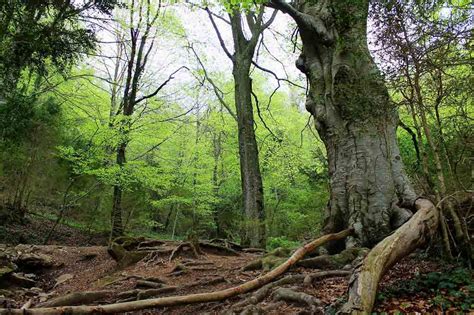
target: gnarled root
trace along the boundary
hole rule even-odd
[[[370,314],[374,303],[378,284],[381,278],[389,268],[412,251],[428,242],[436,232],[439,219],[439,214],[434,205],[429,200],[423,199],[418,199],[415,204],[418,210],[413,217],[390,235],[380,242],[371,250],[362,263],[355,271],[351,278],[349,285],[349,297],[348,301],[341,309],[341,314]]]
[[[321,305],[321,301],[315,297],[311,295],[302,292],[298,292],[288,288],[279,288],[274,292],[273,301],[285,301],[294,302],[302,304],[307,304],[310,309],[312,314],[323,314],[323,309],[319,306]]]
[[[194,258],[198,258],[199,256],[199,249],[191,242],[184,242],[186,243],[182,243],[179,245],[174,249],[169,257],[168,261],[170,262],[175,258],[176,258],[181,251],[186,251],[187,249],[191,249],[193,254]]]
[[[352,263],[355,259],[361,256],[365,256],[368,252],[368,249],[364,248],[353,247],[353,248],[344,249],[341,253],[333,255],[323,255],[305,259],[300,261],[297,265],[303,267],[319,269],[335,269],[342,268],[347,265]]]
[[[348,276],[353,272],[346,270],[331,270],[327,271],[323,271],[309,274],[304,277],[304,281],[303,281],[305,285],[310,285],[314,281],[317,279],[320,279],[328,277],[343,277]]]

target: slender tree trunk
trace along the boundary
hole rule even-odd
[[[237,56],[233,71],[235,86],[235,95],[236,113],[238,121],[238,135],[240,162],[241,178],[244,208],[245,220],[242,236],[242,244],[246,246],[261,247],[265,247],[265,218],[263,194],[263,187],[259,163],[258,148],[255,136],[253,109],[251,98],[251,80],[249,75],[251,59],[241,60]]]
[[[275,13],[267,22],[263,23],[263,6],[258,13],[248,12],[244,15],[238,11],[234,11],[230,18],[234,47],[234,53],[231,57],[227,51],[233,63],[234,92],[235,96],[236,116],[238,127],[238,134],[241,180],[243,200],[244,220],[241,233],[241,242],[243,246],[266,247],[266,237],[264,204],[262,179],[260,171],[258,148],[254,128],[254,120],[252,98],[252,82],[250,76],[250,69],[258,40],[263,31],[272,23]],[[251,38],[247,40],[242,26],[244,22],[244,16],[250,30]]]
[[[219,169],[219,160],[221,159],[222,149],[222,133],[220,130],[217,135],[213,132],[213,154],[214,160],[212,181],[213,185],[213,192],[215,198],[219,198],[220,182],[218,173]],[[222,228],[220,223],[219,208],[218,204],[215,204],[213,211],[213,218],[215,226],[215,235],[217,238],[222,237],[223,233]]]
[[[111,241],[115,238],[123,235],[124,229],[123,231],[122,204],[122,188],[120,183],[116,183],[113,187],[113,195],[112,216],[112,220]],[[126,159],[126,150],[127,144],[124,142],[122,142],[117,149],[117,153],[116,162],[118,166],[122,169],[125,163]]]

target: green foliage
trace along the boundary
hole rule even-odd
[[[28,68],[35,73],[45,75],[52,67],[62,72],[74,64],[83,53],[91,52],[95,45],[95,34],[92,29],[79,22],[80,16],[84,14],[109,13],[115,4],[116,0],[99,1],[92,4],[81,4],[73,2],[29,1],[10,0],[0,2],[0,71],[1,75],[0,84],[0,89],[15,89],[22,71]],[[1,94],[9,90],[3,90]]]
[[[464,268],[457,268],[443,272],[433,272],[419,275],[408,281],[403,281],[397,282],[394,286],[377,294],[377,298],[381,300],[402,295],[410,296],[416,294],[434,295],[432,302],[434,306],[437,306],[444,310],[453,307],[459,307],[463,310],[468,310],[474,308],[474,285],[473,274],[471,270]]]
[[[271,251],[275,249],[280,247],[285,248],[292,249],[296,248],[300,246],[300,242],[292,241],[287,238],[283,236],[281,237],[271,237],[267,239],[267,250]]]

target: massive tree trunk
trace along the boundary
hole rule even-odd
[[[356,236],[347,240],[345,246],[350,247],[356,245],[373,246],[410,217],[416,196],[405,173],[396,138],[398,119],[397,111],[391,103],[382,78],[368,50],[366,33],[368,9],[368,0],[352,1],[334,1],[296,2],[293,7],[282,1],[273,1],[274,5],[292,16],[297,23],[303,44],[303,51],[296,65],[308,78],[310,87],[306,105],[307,110],[313,115],[316,128],[327,149],[331,192],[323,233],[328,233],[352,226],[354,227]]]

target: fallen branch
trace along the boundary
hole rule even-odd
[[[312,252],[318,247],[330,241],[342,239],[352,234],[354,229],[350,228],[337,233],[325,235],[297,249],[289,259],[271,271],[259,277],[238,286],[218,291],[193,294],[182,296],[172,296],[136,301],[97,306],[76,306],[64,307],[42,308],[36,308],[24,310],[16,309],[0,309],[0,314],[21,314],[40,315],[64,313],[71,314],[111,313],[128,312],[164,306],[172,306],[186,304],[219,301],[257,289],[272,281],[287,271],[307,254]]]
[[[413,217],[390,235],[376,245],[369,253],[353,274],[349,283],[349,297],[348,301],[341,309],[341,314],[370,314],[375,300],[378,284],[381,278],[390,267],[415,249],[427,243],[436,232],[439,219],[439,213],[431,201],[424,199],[418,199],[415,204],[418,210]]]

